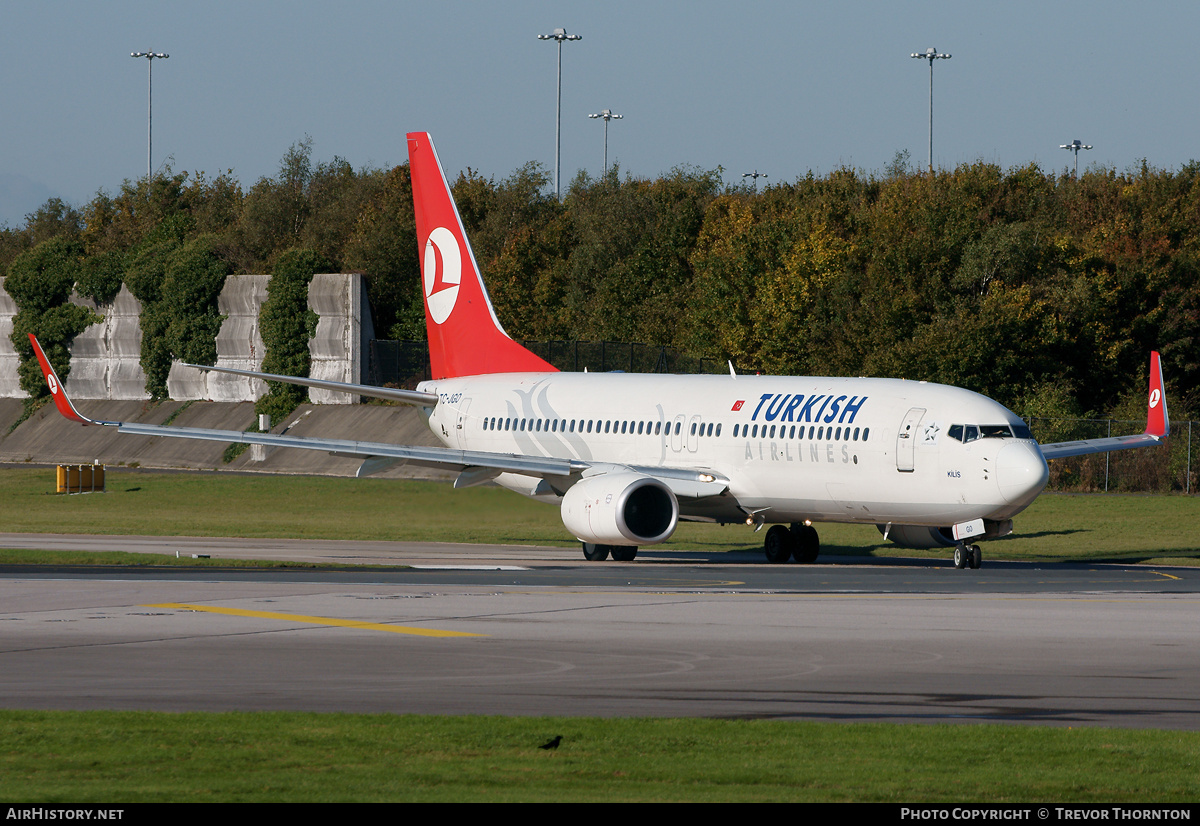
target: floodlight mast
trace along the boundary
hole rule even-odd
[[[603,109],[600,113],[588,114],[590,119],[602,118],[604,121],[604,175],[607,171],[607,154],[608,132],[608,124],[611,119],[623,119],[622,115],[613,113],[608,109]]]
[[[935,48],[931,47],[923,53],[912,53],[909,57],[914,58],[927,59],[929,62],[930,72],[929,137],[929,173],[933,172],[932,156],[933,154],[933,64],[936,59],[950,59],[952,55],[938,53]]]
[[[1078,155],[1080,150],[1091,150],[1093,146],[1082,144],[1081,140],[1075,139],[1071,143],[1062,145],[1059,148],[1073,151],[1075,156],[1074,177],[1078,179]]]
[[[568,34],[564,28],[556,28],[552,34],[546,35],[538,34],[538,40],[555,40],[558,44],[557,98],[556,111],[556,143],[555,166],[555,190],[557,199],[561,199],[560,184],[560,158],[561,136],[561,57],[562,53],[561,46],[564,41],[575,41],[583,39],[580,35]]]
[[[742,175],[743,179],[748,177],[752,179],[755,193],[757,192],[757,179],[761,177],[764,178],[768,177],[768,173],[761,173],[756,169],[750,173],[745,173]]]
[[[147,181],[151,180],[152,174],[152,64],[154,59],[166,59],[170,56],[164,53],[144,52],[131,53],[132,58],[146,58],[148,62],[148,139],[147,162]]]

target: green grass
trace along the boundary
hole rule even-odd
[[[447,483],[395,480],[201,473],[156,473],[109,470],[107,493],[65,496],[54,493],[53,469],[0,468],[0,502],[4,503],[3,531],[40,532],[420,541],[547,545],[572,548],[576,543],[562,526],[558,510],[493,486],[453,491]],[[1105,494],[1045,494],[1015,520],[1014,535],[984,544],[986,559],[1113,561],[1164,564],[1200,564],[1200,540],[1193,527],[1200,522],[1200,497]],[[895,548],[872,527],[823,524],[819,525],[824,555],[869,554],[879,556],[948,556],[945,549],[924,552]],[[718,552],[761,548],[762,536],[741,525],[720,526],[684,523],[664,547]]]
[[[7,803],[102,803],[222,801],[776,801],[1189,803],[1200,797],[1200,733],[987,726],[915,726],[726,720],[456,717],[274,713],[13,712],[0,712],[0,795]],[[558,751],[540,751],[537,746],[559,733],[565,737]]]
[[[344,569],[345,566],[276,560],[247,560],[226,558],[194,558],[190,555],[178,557],[165,553],[98,552],[92,551],[48,551],[29,549],[10,549],[0,548],[0,565],[20,565],[158,567],[215,568],[244,568],[286,570]],[[372,568],[381,566],[354,566]]]

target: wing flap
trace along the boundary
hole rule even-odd
[[[117,423],[118,432],[136,435],[216,441],[324,451],[333,454],[367,459],[388,458],[443,468],[464,470],[469,467],[491,468],[506,472],[523,473],[538,476],[566,476],[585,466],[570,460],[439,448],[343,440],[294,437],[265,433],[165,426],[134,423]]]

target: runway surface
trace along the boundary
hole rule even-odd
[[[219,555],[282,554],[294,558],[365,557],[363,561],[437,566],[433,568],[290,572],[87,570],[0,570],[0,705],[11,708],[92,708],[187,710],[281,709],[473,714],[767,717],[805,719],[1038,723],[1200,729],[1200,570],[988,563],[979,571],[956,571],[945,562],[844,560],[810,566],[779,566],[683,552],[641,553],[633,563],[584,563],[572,549],[124,537],[3,536],[0,547],[143,547]]]

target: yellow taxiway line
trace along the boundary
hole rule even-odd
[[[328,626],[352,628],[431,637],[479,637],[488,635],[465,632],[392,625],[334,618],[294,614],[175,603],[166,603],[144,606],[152,608],[162,608],[203,612],[234,616],[281,620]]]

